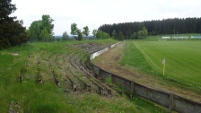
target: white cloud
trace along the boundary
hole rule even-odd
[[[201,11],[201,7],[199,5],[201,1],[197,0],[141,0],[135,1],[137,0],[56,0],[58,1],[52,0],[12,0],[12,3],[16,4],[17,10],[13,15],[17,16],[17,18],[24,21],[24,26],[29,27],[32,22],[41,19],[42,14],[47,14],[51,16],[55,20],[54,23],[55,26],[54,31],[56,35],[61,35],[65,31],[70,32],[70,25],[74,22],[78,24],[79,29],[83,29],[84,26],[88,25],[91,31],[98,28],[100,25],[108,23],[110,24],[114,23],[139,21],[150,20],[179,17],[179,18],[194,17],[199,17],[199,11]]]

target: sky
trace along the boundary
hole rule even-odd
[[[88,26],[91,32],[99,27],[104,24],[108,24],[128,22],[140,22],[148,20],[160,20],[170,18],[178,18],[197,17],[201,17],[200,14],[201,9],[200,4],[201,6],[201,0],[56,0],[12,0],[12,3],[16,5],[17,9],[11,16],[17,16],[17,20],[23,20],[24,24],[22,25],[29,29],[32,22],[37,20],[41,20],[42,15],[49,15],[54,20],[53,25],[54,23],[54,35],[62,35],[66,30],[69,35],[72,28],[70,28],[72,23],[76,23],[79,29],[83,30],[83,27]]]

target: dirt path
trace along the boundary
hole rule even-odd
[[[123,42],[119,45],[118,45],[115,47],[104,53],[93,61],[94,63],[95,64],[103,69],[108,71],[114,74],[122,76],[128,79],[132,80],[136,82],[152,88],[169,92],[176,94],[180,96],[185,97],[192,100],[196,101],[201,102],[201,95],[195,92],[191,91],[181,88],[177,87],[174,85],[166,83],[162,78],[160,78],[148,75],[143,74],[139,74],[133,71],[132,67],[128,67],[128,65],[126,68],[121,66],[118,64],[118,60],[120,60],[121,56],[122,53],[123,55],[124,47],[126,42]]]

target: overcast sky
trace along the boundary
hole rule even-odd
[[[12,0],[12,4],[16,4],[17,9],[12,16],[17,16],[17,20],[24,20],[24,25],[28,28],[33,21],[41,19],[42,15],[46,14],[50,16],[54,20],[53,24],[55,25],[54,30],[54,35],[62,35],[65,30],[70,34],[70,27],[72,23],[77,23],[79,29],[83,30],[83,26],[88,26],[90,30],[97,29],[100,25],[127,22],[141,21],[150,20],[160,20],[169,18],[173,18],[200,17],[201,6],[201,0]]]

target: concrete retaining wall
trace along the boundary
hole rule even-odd
[[[108,50],[108,46],[107,48],[105,48],[99,51],[92,54],[90,58],[90,59],[94,59],[96,57],[100,55]]]
[[[104,80],[105,79],[110,76],[112,84],[114,84],[118,86],[124,90],[124,92],[130,95],[134,95],[135,94],[140,96],[144,98],[154,102],[169,109],[170,112],[174,110],[175,111],[181,113],[201,113],[201,103],[196,102],[182,97],[178,96],[174,94],[163,91],[158,90],[147,87],[129,80],[120,76],[112,74],[91,63],[91,68],[95,73],[97,77],[99,77]],[[92,54],[90,58],[91,60],[105,52],[110,48],[111,48],[120,43],[119,41],[118,43],[117,43],[99,51]]]

